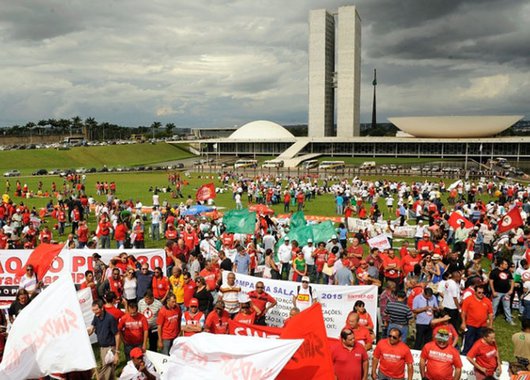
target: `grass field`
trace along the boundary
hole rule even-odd
[[[0,173],[12,169],[19,169],[23,174],[30,174],[34,171],[41,168],[49,170],[55,168],[77,168],[82,167],[89,168],[93,167],[100,168],[105,165],[109,167],[116,166],[133,166],[143,164],[149,164],[192,157],[192,154],[176,146],[164,143],[151,144],[143,143],[144,144],[99,146],[89,147],[75,147],[69,150],[42,149],[30,150],[0,151]]]
[[[77,148],[67,151],[41,150],[0,152],[2,171],[15,168],[26,174],[40,167],[50,169],[54,167],[63,168],[114,166],[128,166],[154,163],[188,157],[189,153],[167,144],[139,144],[135,145]],[[168,185],[166,172],[142,172],[140,173],[107,173],[87,174],[86,184],[87,194],[95,196],[96,200],[105,201],[105,196],[96,197],[95,181],[115,181],[117,185],[117,198],[139,200],[145,205],[152,204],[152,193],[148,191],[150,186],[164,187]],[[514,332],[518,331],[518,327],[509,326],[501,317],[494,321],[498,344],[503,360],[513,360],[511,336]],[[309,215],[335,216],[334,198],[330,195],[323,195],[312,201],[307,203],[304,212]],[[190,183],[183,188],[184,197],[190,196],[194,198],[196,190],[201,184],[212,182],[221,186],[216,173],[192,173],[190,178],[185,178]],[[50,189],[53,181],[60,189],[64,180],[57,176],[33,177],[19,177],[22,184],[27,183],[30,189],[36,190],[38,181],[42,181],[44,189]],[[228,189],[225,193],[218,195],[215,201],[218,207],[230,209],[236,206]],[[41,198],[24,199],[12,198],[15,203],[23,202],[31,207],[39,208],[45,206],[49,199]],[[438,182],[440,178],[410,177],[385,177],[385,179],[412,182],[430,180]],[[185,199],[170,199],[170,193],[160,193],[160,202],[166,200],[171,204],[177,204]],[[379,206],[385,218],[396,217],[387,211],[384,200],[379,200]],[[163,247],[163,241],[153,242],[146,233],[146,247]],[[283,213],[283,205],[275,205],[271,207],[278,213]],[[94,217],[89,217],[90,229],[95,229]],[[381,175],[376,177],[361,177],[367,180],[383,179]],[[10,179],[12,190],[17,178]],[[445,179],[447,186],[455,180]],[[396,238],[395,242],[398,247],[402,243]],[[48,225],[53,226],[54,222],[48,219]],[[398,163],[395,159],[387,162]],[[406,163],[419,163],[415,160]],[[362,162],[367,159],[358,159]],[[487,197],[482,198],[489,201]]]

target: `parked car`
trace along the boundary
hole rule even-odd
[[[57,168],[55,169],[51,169],[48,173],[48,174],[53,175],[58,175],[61,171],[62,170]]]
[[[4,173],[4,177],[14,177],[19,176],[21,175],[20,171],[16,169],[12,169]]]
[[[48,173],[49,172],[45,169],[40,169],[36,171],[31,174],[35,176],[43,175],[47,175]]]
[[[87,172],[87,169],[83,167],[77,169],[74,171],[78,174],[82,174]]]

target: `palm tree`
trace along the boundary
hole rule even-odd
[[[160,122],[156,121],[151,124],[151,126],[153,133],[153,140],[155,137],[155,131],[159,131],[157,130],[163,125]]]
[[[97,121],[92,117],[88,117],[90,118],[86,118],[84,123],[87,130],[87,136],[88,140],[93,140],[95,139],[94,136],[97,129],[98,125]]]
[[[165,128],[166,128],[166,132],[167,136],[170,136],[172,132],[172,130],[176,128],[175,124],[173,123],[166,123]]]

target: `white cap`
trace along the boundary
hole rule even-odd
[[[208,232],[207,234],[206,232],[204,235],[204,238],[208,238],[209,236]]]
[[[332,235],[331,238],[331,240],[336,239],[337,239],[337,236],[336,235]]]
[[[313,243],[313,240],[311,239],[307,239],[307,243]]]

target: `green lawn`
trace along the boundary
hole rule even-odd
[[[141,200],[144,205],[150,205],[152,201],[152,194],[148,190],[150,186],[164,187],[168,185],[166,172],[145,172],[143,173],[106,173],[88,174],[86,184],[87,194],[95,196],[95,181],[115,181],[117,185],[117,198],[124,199]],[[498,344],[503,360],[513,360],[511,335],[520,328],[507,325],[502,318],[498,318],[495,322]],[[316,215],[335,216],[334,198],[327,193],[307,203],[304,211],[306,215]],[[193,198],[198,187],[202,184],[214,181],[217,187],[221,185],[215,173],[192,173],[191,177],[186,179],[190,183],[182,188],[185,199],[189,194]],[[31,177],[21,178],[22,183],[27,183],[30,189],[36,189],[39,180],[43,182],[44,189],[50,189],[53,180],[60,187],[64,181],[59,177],[47,177]],[[230,189],[223,194],[218,194],[215,202],[217,206],[230,209],[235,206]],[[49,199],[36,198],[28,199],[12,198],[15,203],[24,202],[30,206],[43,207]],[[146,247],[163,247],[163,241],[154,242],[150,239],[149,234],[146,234]],[[383,199],[379,200],[379,206],[385,218],[396,217],[388,212]],[[170,199],[170,193],[160,193],[160,201],[167,200],[172,204],[178,204],[181,200]],[[423,181],[427,178],[413,177],[393,179],[410,181],[415,180]],[[278,213],[283,213],[283,205],[275,205],[271,207]],[[90,228],[95,230],[95,222],[92,216],[89,221]],[[126,165],[123,161],[119,162],[116,157],[113,165]],[[455,180],[446,179],[446,187]],[[379,177],[367,177],[362,179],[382,179]],[[61,166],[76,166],[68,162]],[[95,199],[103,201],[106,197],[102,196]],[[395,244],[399,247],[401,243],[397,238]],[[16,179],[11,179],[12,190]],[[481,196],[484,200],[489,201],[488,196]],[[48,224],[53,226],[53,222],[49,219]],[[246,204],[246,193],[243,198]],[[157,148],[164,148],[165,144]],[[164,156],[162,160],[168,160]],[[484,265],[489,266],[489,262]],[[441,179],[432,179],[438,181]]]
[[[75,147],[69,150],[42,149],[30,150],[0,151],[0,169],[2,173],[11,169],[19,169],[23,174],[30,174],[37,169],[43,168],[49,170],[55,168],[77,168],[82,167],[89,168],[93,167],[100,168],[105,165],[109,167],[116,166],[133,166],[143,164],[149,164],[192,157],[192,154],[179,147],[164,143],[151,144],[145,143],[141,144],[97,146],[91,147]]]

